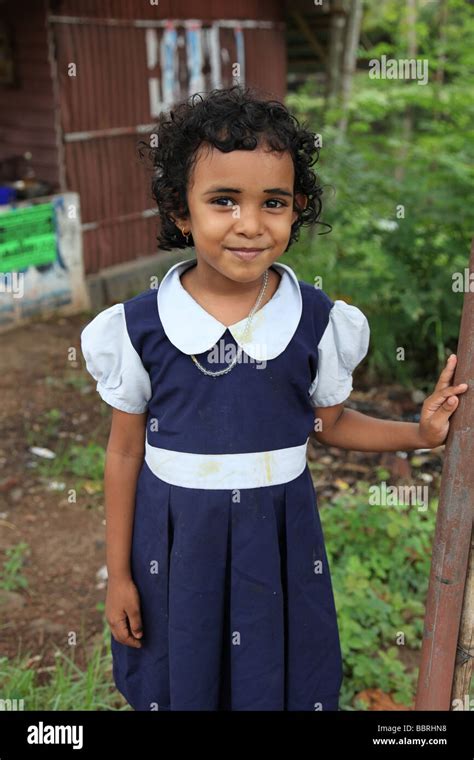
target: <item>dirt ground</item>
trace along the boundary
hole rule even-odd
[[[77,634],[75,662],[82,668],[88,652],[96,640],[102,637],[102,612],[96,606],[105,600],[105,529],[103,496],[100,483],[64,473],[51,477],[40,473],[46,460],[30,451],[31,445],[58,452],[74,443],[85,446],[90,440],[106,447],[111,411],[95,392],[95,383],[86,371],[80,348],[80,331],[92,316],[83,314],[75,317],[45,319],[1,335],[0,426],[2,432],[0,448],[0,573],[8,547],[24,542],[28,545],[20,572],[28,583],[22,588],[0,588],[0,655],[30,654],[39,670],[53,665],[55,648],[67,650],[70,632]],[[326,448],[311,442],[309,456],[326,464],[324,475],[315,481],[320,504],[331,498],[344,483],[351,486],[360,478],[376,483],[376,466],[383,465],[396,477],[410,478],[410,463],[393,453],[371,454]],[[413,420],[421,405],[412,403],[409,393],[395,386],[365,393],[353,391],[349,405],[373,416]],[[443,447],[429,452],[429,468],[437,477],[441,471]],[[78,482],[82,484],[73,502],[67,494]],[[57,490],[58,482],[64,484],[63,490]]]

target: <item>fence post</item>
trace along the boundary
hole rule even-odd
[[[474,705],[470,706],[469,696],[474,660],[474,530],[471,535],[471,543],[470,558],[464,596],[463,608],[457,650],[453,687],[451,697],[451,705],[453,709],[474,709]]]
[[[468,288],[465,292],[457,353],[457,364],[452,384],[467,382],[470,388],[459,397],[459,406],[451,417],[450,429],[446,443],[432,556],[415,709],[448,711],[453,708],[452,696],[457,649],[465,589],[469,596],[464,602],[464,607],[467,611],[472,601],[473,590],[467,586],[468,570],[474,511],[474,262],[474,238],[471,247]],[[463,630],[460,643],[462,648],[469,642],[470,651],[469,668],[472,668],[472,613],[464,616],[464,622],[469,618],[470,631]],[[458,667],[464,667],[459,656]]]

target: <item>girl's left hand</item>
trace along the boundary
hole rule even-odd
[[[457,361],[456,355],[452,354],[448,359],[445,367],[441,373],[433,393],[424,400],[422,408],[419,425],[420,447],[433,448],[444,443],[449,431],[449,418],[458,407],[459,401],[457,394],[464,393],[468,388],[467,382],[454,386],[450,385]]]

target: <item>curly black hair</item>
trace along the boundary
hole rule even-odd
[[[319,149],[316,145],[315,134],[300,123],[279,100],[264,100],[255,88],[235,85],[229,88],[213,89],[203,97],[198,93],[181,102],[168,112],[161,113],[148,143],[140,141],[139,155],[142,159],[144,150],[148,151],[153,166],[152,195],[157,204],[161,223],[157,239],[159,248],[166,250],[193,245],[192,233],[188,243],[173,219],[188,216],[187,187],[191,170],[196,161],[198,148],[204,143],[225,153],[235,150],[253,150],[263,143],[275,151],[289,151],[293,159],[295,169],[294,194],[301,193],[307,197],[307,206],[302,210],[295,201],[293,208],[300,214],[291,227],[291,233],[286,250],[298,238],[301,225],[323,224],[331,229],[330,225],[318,221],[322,207],[320,198],[323,192],[316,175],[310,168],[319,158]]]

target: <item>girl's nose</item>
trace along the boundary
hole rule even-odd
[[[244,211],[240,210],[240,215],[236,220],[234,224],[234,231],[237,233],[244,234],[249,238],[254,239],[256,235],[262,234],[264,231],[264,226],[262,220],[258,211],[256,212],[250,210]]]

